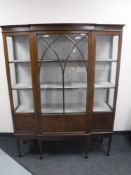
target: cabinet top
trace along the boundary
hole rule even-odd
[[[124,24],[105,24],[89,23],[59,23],[60,24],[56,23],[52,24],[32,24],[16,25],[7,25],[1,26],[2,30],[2,32],[23,32],[28,31],[26,32],[35,31],[48,31],[46,30],[55,31],[65,31],[80,30],[85,31],[83,30],[94,31],[122,31]]]

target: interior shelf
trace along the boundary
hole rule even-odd
[[[22,104],[18,106],[15,111],[17,113],[30,113],[34,112],[34,111],[33,107],[29,107],[26,105],[25,105]]]
[[[63,88],[62,83],[41,83],[40,88],[43,89],[62,89]],[[64,88],[67,89],[76,89],[83,88],[87,88],[87,84],[85,83],[74,83],[68,82],[70,83],[65,83]]]
[[[25,83],[27,82],[23,83],[18,83],[12,86],[13,91],[14,90],[21,89],[32,89],[32,84],[30,83]]]
[[[30,63],[30,60],[9,60],[9,63]]]
[[[96,62],[115,62],[118,60],[116,59],[97,59],[96,57]],[[22,60],[18,59],[20,60],[9,60],[9,63],[28,63],[31,61],[29,60]],[[79,61],[83,62],[84,61],[89,61],[87,59],[83,60],[84,59],[68,59],[68,62],[75,62]],[[57,62],[60,60],[56,60],[54,59],[55,60],[51,59],[47,59],[40,61],[40,60],[39,58],[38,62]],[[59,61],[64,62],[66,61],[66,59],[62,59]]]
[[[107,103],[95,103],[93,109],[93,111],[103,111],[101,112],[105,111],[103,112],[110,111],[111,111],[111,109]]]
[[[84,88],[83,89],[87,88],[87,84],[85,83],[73,83],[69,82],[71,83],[65,83],[64,88],[67,89],[80,89]],[[62,83],[41,83],[41,84],[40,88],[43,89],[61,89],[63,88]],[[115,85],[109,82],[98,82],[95,84],[95,88],[114,88],[115,86]]]
[[[83,60],[85,59],[68,59],[67,63],[68,62],[78,62],[76,61],[80,62],[89,61],[87,59]],[[55,60],[51,59],[46,59],[41,61],[39,58],[38,62],[59,62],[59,60],[53,59]],[[66,57],[65,59],[60,59],[60,62],[65,62],[66,61]]]
[[[70,83],[65,83],[64,88],[67,89],[83,89],[87,88],[87,84],[85,83],[74,83],[68,82]],[[63,88],[62,83],[41,83],[40,88],[43,89],[61,89]],[[17,89],[15,90],[20,89],[32,89],[32,84],[30,83],[31,84],[24,82],[26,83],[18,83],[12,86],[12,89]],[[114,88],[115,86],[115,85],[109,82],[98,82],[95,84],[95,88]]]
[[[96,82],[95,84],[95,88],[114,88],[115,86],[115,85],[109,82]]]
[[[106,59],[100,59],[96,58],[96,62],[117,62],[117,59],[110,59],[112,58]]]

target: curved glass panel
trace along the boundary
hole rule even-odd
[[[13,98],[14,110],[17,113],[27,113],[34,112],[33,97],[32,86],[31,67],[30,57],[29,48],[29,39],[27,35],[15,35],[6,37],[8,54],[9,60],[10,73],[11,81],[11,85]]]
[[[118,50],[119,36],[117,35],[97,35],[96,38],[96,57],[95,76],[95,84],[94,103],[94,111],[112,111],[113,109],[114,94],[116,77],[116,68],[117,64]]]

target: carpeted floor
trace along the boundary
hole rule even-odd
[[[97,140],[92,141],[88,159],[84,159],[84,146],[83,142],[76,141],[74,142],[69,141],[59,142],[46,142],[43,148],[45,152],[43,160],[39,160],[39,154],[37,146],[37,142],[32,142],[22,146],[23,157],[19,158],[17,156],[16,142],[14,137],[0,137],[0,148],[2,149],[19,163],[27,169],[34,175],[130,175],[131,173],[131,137],[127,136],[114,135],[112,142],[111,152],[110,156],[105,156],[105,152],[107,144],[106,138],[102,144]]]

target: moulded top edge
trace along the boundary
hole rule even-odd
[[[79,30],[88,31],[86,30],[93,31],[103,31],[101,30],[110,31],[122,31],[122,29],[124,25],[122,24],[103,24],[87,23],[56,23],[53,23],[49,24],[37,24],[15,25],[9,25],[1,26],[2,28],[2,32],[22,32],[39,31],[50,31],[48,30],[54,31],[58,31],[58,30],[62,31],[66,31],[70,30],[71,31],[76,30],[81,31]]]
[[[25,24],[11,25],[4,25],[0,26],[0,27],[4,28],[2,27],[24,27],[39,26],[69,26],[67,25],[72,26],[117,26],[122,27],[126,25],[124,24],[108,24],[94,23],[39,23],[37,24]]]

